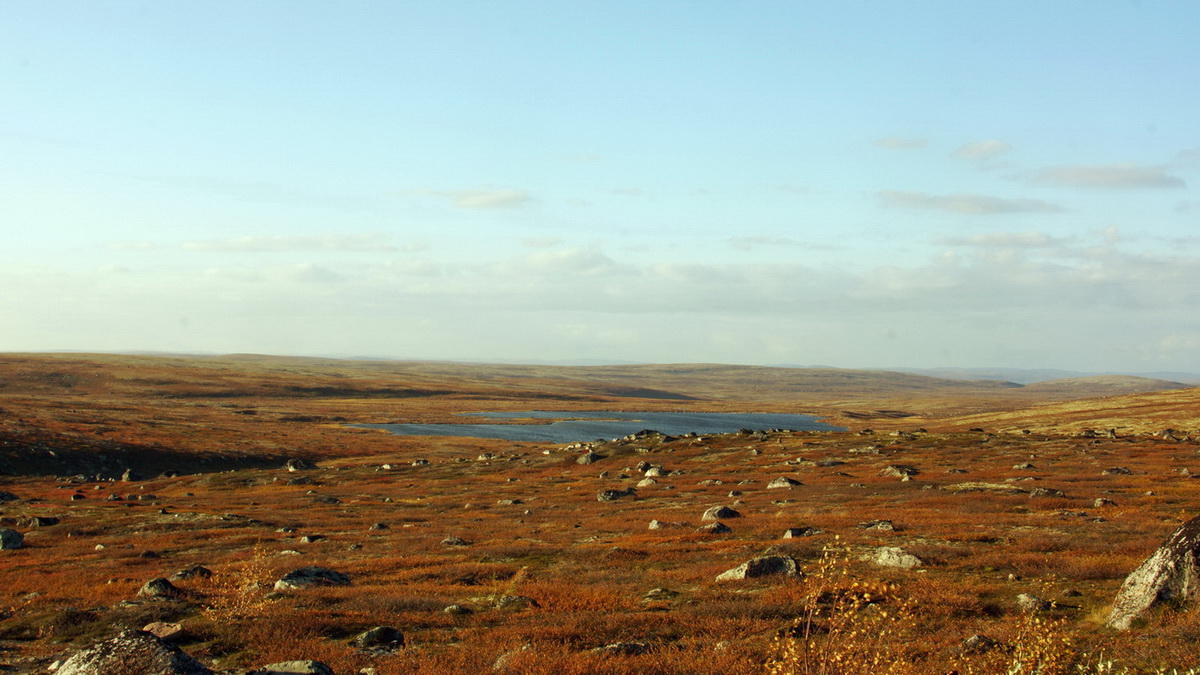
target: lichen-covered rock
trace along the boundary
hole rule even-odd
[[[724,519],[741,517],[741,513],[727,506],[716,506],[710,508],[703,513],[702,518],[703,521],[711,521]]]
[[[124,675],[132,672],[141,675],[212,675],[212,671],[173,645],[148,633],[140,631],[125,631],[113,638],[78,652],[67,660],[55,671],[55,675]]]
[[[175,586],[166,578],[158,577],[147,582],[138,590],[137,597],[149,599],[173,599],[181,597],[184,593],[181,589]]]
[[[904,569],[911,569],[924,563],[916,556],[906,552],[902,549],[898,547],[881,547],[865,558],[876,565]]]
[[[321,662],[312,660],[298,660],[294,661],[280,662],[264,666],[252,671],[247,675],[335,675],[334,671],[327,665]]]
[[[279,591],[295,590],[311,586],[344,586],[351,585],[350,579],[347,575],[327,568],[315,566],[311,566],[292,570],[274,584],[274,590]]]
[[[1200,517],[1195,517],[1183,524],[1148,558],[1126,578],[1116,597],[1106,625],[1117,630],[1128,630],[1133,622],[1153,606],[1166,601],[1185,602],[1194,598],[1200,588]]]
[[[737,567],[722,573],[715,578],[717,582],[772,576],[782,576],[795,577],[801,575],[798,564],[795,559],[788,556],[765,556],[763,557],[755,558]]]
[[[732,529],[719,521],[716,521],[700,527],[695,531],[706,534],[727,534],[732,533]]]

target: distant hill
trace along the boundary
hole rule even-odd
[[[965,380],[1001,380],[1025,384],[1029,384],[1051,380],[1059,380],[1105,376],[1127,376],[1169,381],[1192,385],[1200,385],[1200,374],[1195,373],[1177,372],[1100,373],[1053,369],[985,368],[959,368],[945,367],[920,369],[914,368],[895,368],[890,370],[942,378]]]

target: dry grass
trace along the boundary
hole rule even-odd
[[[218,668],[251,667],[278,660],[317,658],[346,674],[371,665],[380,673],[486,672],[504,655],[511,673],[978,672],[1153,672],[1200,663],[1200,630],[1192,614],[1164,613],[1135,635],[1113,635],[1097,625],[1121,580],[1182,520],[1200,510],[1200,493],[1185,468],[1200,473],[1197,443],[1126,433],[1113,440],[1055,431],[1063,405],[1005,413],[1030,402],[1032,393],[823,372],[802,383],[795,372],[749,386],[736,378],[779,374],[718,368],[570,369],[497,368],[486,377],[454,364],[370,364],[261,358],[173,359],[63,355],[0,358],[0,459],[19,469],[47,465],[55,475],[5,476],[0,487],[22,498],[0,505],[0,518],[26,535],[26,548],[4,552],[0,578],[0,634],[15,672],[43,672],[47,663],[116,630],[157,620],[179,621],[189,630],[183,649]],[[794,410],[920,410],[924,417],[879,417],[852,422],[875,432],[769,434],[764,441],[739,434],[605,447],[609,459],[583,467],[553,445],[471,439],[399,437],[344,427],[334,421],[443,420],[462,410],[549,408]],[[1184,391],[1074,406],[1074,410],[1142,415],[1154,425],[1196,430]],[[794,556],[809,574],[805,580],[715,583],[714,576],[764,552]],[[275,594],[268,586],[290,568],[321,564],[349,574],[354,585]],[[136,599],[142,583],[197,564],[215,571],[213,579],[176,582],[188,595],[178,602]],[[394,654],[370,654],[349,646],[356,633],[381,624],[404,631],[409,647]],[[642,458],[677,472],[631,498],[600,504],[596,492],[636,484]],[[943,417],[970,405],[1012,416],[1033,433],[966,430],[984,423]],[[859,559],[877,546],[899,546],[925,560],[916,571],[887,570]],[[697,534],[701,512],[716,504],[731,504],[744,516],[726,521],[733,534]],[[957,653],[961,641],[980,632],[1010,647],[968,658]],[[1014,604],[1018,593],[1036,593],[1062,606],[1046,614],[1021,614]],[[317,459],[321,468],[296,474],[278,468],[293,455]],[[621,655],[592,650],[618,642],[646,644],[643,654]],[[921,471],[908,483],[880,473],[894,463]],[[150,477],[131,484],[113,480],[127,464]],[[804,485],[769,491],[765,484],[784,474]],[[784,529],[806,526],[825,533],[783,540]],[[527,596],[536,606],[498,606],[503,596]],[[860,529],[860,523],[891,520],[896,530]],[[57,525],[29,527],[30,516],[59,517]],[[647,531],[651,519],[681,524]],[[184,475],[157,478],[172,463]],[[449,535],[463,538],[465,547],[442,544]],[[453,603],[471,613],[446,614]],[[1035,487],[1062,492],[1038,497]]]

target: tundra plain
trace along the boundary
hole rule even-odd
[[[1123,633],[1102,626],[1121,581],[1181,523],[1200,511],[1200,389],[1134,377],[1083,378],[1025,385],[949,380],[887,372],[696,365],[565,367],[336,360],[251,356],[210,357],[0,354],[0,490],[14,497],[0,504],[0,526],[23,534],[23,547],[0,551],[0,663],[9,672],[34,673],[120,631],[159,622],[179,624],[178,646],[216,671],[239,672],[282,660],[315,659],[341,673],[424,673],[1105,672],[1147,672],[1200,665],[1200,622],[1184,607],[1161,610]],[[542,410],[809,412],[848,431],[749,430],[732,434],[670,437],[649,433],[579,447],[454,437],[407,437],[347,426],[354,423],[455,421],[460,412]],[[718,582],[717,576],[756,557],[793,557],[803,574]],[[274,591],[275,579],[306,565],[326,567],[348,575],[351,585]],[[213,576],[175,579],[177,598],[138,596],[143,584],[200,565]],[[350,643],[375,626],[392,626],[404,634],[404,648],[370,650]],[[705,511],[721,505],[735,510],[724,533],[701,530]],[[897,548],[919,561],[911,567],[879,565],[878,551]],[[306,460],[316,468],[288,471],[288,460]],[[795,484],[768,488],[782,476]]]

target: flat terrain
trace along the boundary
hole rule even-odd
[[[182,625],[181,648],[214,669],[233,671],[282,660],[319,659],[341,673],[481,672],[636,673],[889,672],[938,673],[1005,672],[1020,658],[1042,659],[1043,672],[1069,672],[1107,658],[1138,672],[1200,663],[1200,625],[1186,612],[1166,612],[1125,634],[1101,627],[1118,585],[1178,524],[1200,511],[1200,391],[1169,382],[1119,376],[1024,385],[863,371],[680,365],[571,368],[279,358],[0,354],[0,489],[17,497],[0,504],[1,524],[24,534],[24,547],[0,552],[0,661],[12,672],[45,672],[50,663],[127,628],[162,620]],[[772,430],[702,437],[650,434],[583,447],[456,438],[404,437],[345,426],[357,422],[448,422],[464,411],[527,410],[655,410],[813,413],[849,431],[825,433]],[[762,555],[791,556],[808,576],[717,582],[716,575]],[[320,565],[349,575],[351,585],[274,592],[270,586],[288,570]],[[381,624],[402,630],[408,646],[390,653],[350,645],[358,633]],[[180,598],[138,597],[142,584],[197,565],[214,576],[177,580]],[[882,547],[898,547],[921,561],[910,569],[879,566],[869,559]],[[741,515],[721,518],[731,533],[698,532],[706,508],[725,505]],[[1008,645],[970,655],[960,645],[978,633]],[[1018,608],[1020,593],[1056,603],[1033,615]],[[288,472],[289,459],[306,459],[317,468]],[[650,466],[664,473],[637,488]],[[769,488],[781,476],[800,484]]]

